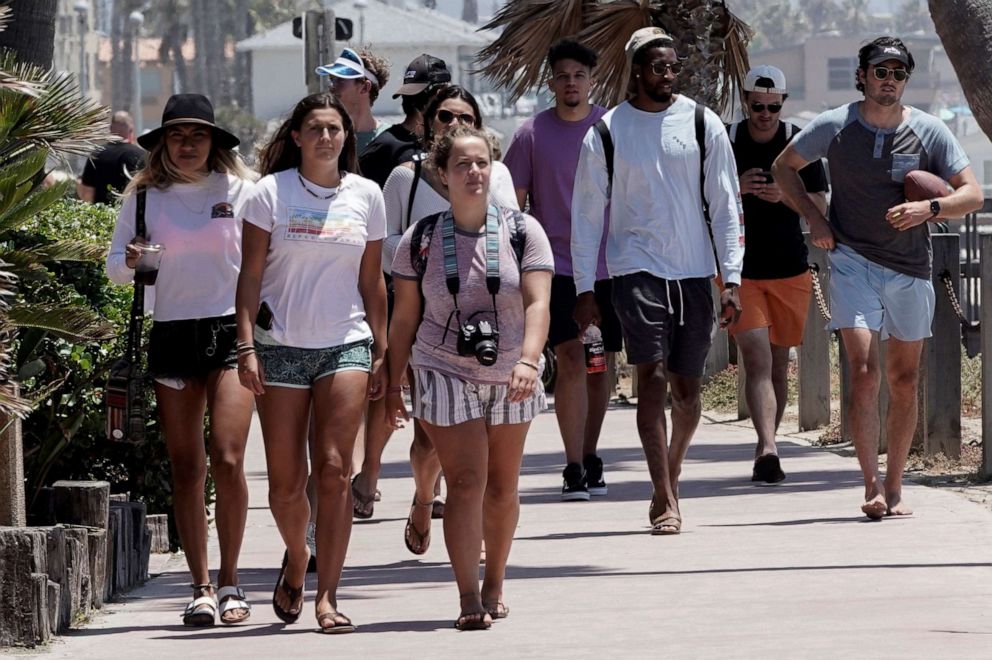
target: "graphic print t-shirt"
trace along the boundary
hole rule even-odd
[[[385,234],[385,213],[382,195],[375,182],[347,172],[337,189],[324,188],[307,181],[305,189],[295,168],[266,176],[259,182],[241,213],[244,220],[270,233],[270,242],[262,283],[260,301],[268,304],[274,316],[269,336],[276,343],[302,348],[321,348],[341,345],[371,337],[371,331],[365,320],[365,308],[358,286],[360,264],[368,242],[381,240]]]

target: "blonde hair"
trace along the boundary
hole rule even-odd
[[[176,183],[196,183],[204,177],[199,174],[187,174],[180,170],[170,159],[163,134],[162,139],[149,151],[144,168],[137,172],[125,188],[124,195],[132,194],[138,187],[153,188],[163,190]],[[246,180],[255,180],[257,176],[242,160],[239,154],[231,149],[213,146],[207,161],[208,172],[217,172],[231,174],[238,178]]]

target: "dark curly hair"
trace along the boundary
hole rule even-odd
[[[858,70],[862,71],[867,76],[869,66],[868,61],[869,54],[876,48],[895,47],[905,52],[908,60],[908,70],[911,74],[915,67],[915,61],[909,50],[901,39],[889,36],[882,36],[864,45],[859,51],[858,56],[859,59]],[[856,90],[860,92],[865,92],[865,84],[856,76]]]
[[[565,59],[571,59],[591,69],[595,67],[598,61],[598,57],[595,51],[574,39],[564,38],[555,43],[549,50],[547,58],[547,64],[549,69],[553,69],[554,65],[558,62]]]

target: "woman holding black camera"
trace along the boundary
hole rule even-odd
[[[474,127],[457,126],[437,139],[429,158],[448,193],[451,209],[419,221],[403,235],[392,264],[396,301],[390,327],[389,380],[386,396],[386,422],[396,428],[399,417],[409,419],[399,384],[409,361],[414,369],[413,416],[421,421],[437,451],[448,487],[444,519],[445,539],[460,595],[459,629],[483,629],[509,612],[502,600],[502,588],[510,546],[519,515],[518,480],[525,438],[531,421],[546,405],[540,378],[542,351],[549,327],[549,303],[553,258],[548,240],[537,221],[516,211],[490,204],[489,189],[493,164],[491,146],[484,132]],[[486,544],[485,576],[480,589],[478,569],[483,538]]]

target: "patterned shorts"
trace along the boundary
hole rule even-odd
[[[534,394],[525,401],[514,403],[507,402],[508,384],[483,384],[469,382],[431,369],[414,369],[415,385],[412,398],[412,416],[435,426],[451,426],[477,419],[483,419],[490,426],[529,422],[546,408],[546,397],[540,377],[536,381]]]
[[[255,342],[256,352],[264,371],[264,385],[304,389],[309,389],[318,379],[343,371],[360,371],[367,372],[371,370],[372,359],[371,350],[373,339],[369,338],[355,342],[327,348],[310,349]]]

